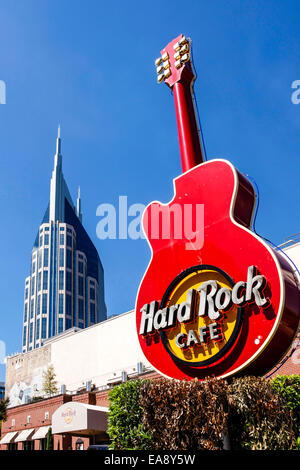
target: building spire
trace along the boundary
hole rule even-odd
[[[80,190],[80,186],[78,187],[77,204],[77,215],[80,221],[81,222],[82,222],[82,218],[81,205],[81,199]]]
[[[56,143],[56,154],[59,155],[61,154],[61,142],[60,133],[61,135],[60,123],[58,126],[58,133]]]

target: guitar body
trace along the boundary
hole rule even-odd
[[[205,378],[209,376],[224,377],[235,375],[263,375],[277,363],[287,351],[297,331],[300,310],[298,286],[290,264],[285,257],[273,249],[250,229],[256,202],[255,191],[248,179],[238,172],[230,162],[225,160],[212,160],[196,166],[174,179],[174,198],[166,205],[154,201],[146,208],[143,218],[144,231],[152,252],[151,260],[139,287],[136,302],[136,323],[140,345],[146,358],[163,375],[177,379]],[[187,302],[189,294],[194,311],[186,321],[181,309],[181,322],[174,317],[166,326],[165,310],[156,321],[156,327],[147,332],[141,325],[144,306],[156,300],[158,308],[162,309]],[[224,288],[224,294],[235,291],[238,301],[227,305],[222,296],[218,299],[224,306],[214,318],[199,307],[201,300],[201,285],[213,279],[219,289]],[[257,273],[265,282],[255,298],[251,295],[246,303],[246,290],[256,285],[252,278]],[[179,230],[180,216],[184,226],[190,224],[192,231]],[[161,236],[162,229],[165,236]]]

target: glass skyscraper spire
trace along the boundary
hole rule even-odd
[[[54,160],[54,167],[50,184],[50,200],[37,234],[32,250],[30,275],[26,278],[25,283],[23,328],[23,353],[41,346],[45,340],[61,333],[73,327],[84,328],[105,320],[107,315],[104,297],[104,271],[98,253],[82,224],[81,202],[79,189],[76,207],[73,202],[63,175],[62,168],[61,141],[59,127]]]

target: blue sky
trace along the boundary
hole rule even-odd
[[[300,4],[296,1],[219,0],[182,2],[178,0],[142,2],[138,1],[60,0],[0,0],[0,79],[5,81],[7,89],[6,105],[0,105],[0,211],[1,215],[0,252],[1,317],[0,340],[5,341],[8,354],[21,350],[21,338],[24,280],[28,274],[31,248],[49,197],[49,187],[58,124],[61,124],[64,175],[74,199],[80,183],[84,224],[98,250],[105,270],[106,301],[109,315],[122,313],[133,307],[138,286],[149,260],[150,253],[146,240],[99,240],[96,235],[97,222],[96,209],[100,203],[117,204],[120,195],[128,195],[128,204],[140,203],[147,204],[152,200],[169,201],[173,194],[172,180],[181,170],[173,98],[166,85],[157,85],[154,61],[165,44],[182,32],[192,38],[194,59],[198,75],[195,88],[201,118],[208,158],[228,158],[239,170],[255,179],[260,191],[260,203],[256,223],[257,231],[277,244],[300,229],[298,214],[299,200],[300,106],[291,103],[292,81],[300,79],[299,60],[300,33],[299,24]],[[4,377],[4,366],[0,366],[0,379]]]

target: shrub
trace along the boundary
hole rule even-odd
[[[180,381],[164,379],[130,381],[114,388],[109,395],[110,400],[108,433],[112,441],[111,449],[178,450],[214,450],[223,449],[223,437],[228,434],[232,449],[267,450],[285,450],[298,447],[294,444],[295,430],[299,424],[299,376],[270,381],[263,378],[252,377],[236,378],[230,384],[224,379],[208,379],[202,382],[196,380],[190,381]]]
[[[227,409],[227,385],[225,381],[213,379],[203,382],[195,381],[179,381],[164,379],[142,382],[140,390],[140,403],[143,409],[143,426],[152,436],[153,450],[161,450],[220,449],[222,448],[222,438],[224,429],[226,433]]]
[[[280,395],[274,391],[270,382],[263,378],[253,377],[235,378],[229,388],[229,404],[230,408],[229,423],[229,431],[232,447],[236,449],[267,450],[282,450],[291,449],[294,437],[291,413],[284,405]]]
[[[134,449],[145,450],[152,449],[150,433],[146,433],[142,425],[142,409],[139,402],[139,392],[141,380],[129,381],[115,387],[110,391],[109,396],[110,402],[108,420],[108,433],[111,440],[111,444],[110,448],[114,450],[129,450]]]
[[[300,451],[300,375],[291,375],[289,376],[278,376],[271,381],[271,385],[274,391],[282,397],[284,405],[292,412],[293,418],[293,426],[294,432],[296,437],[294,445]]]

